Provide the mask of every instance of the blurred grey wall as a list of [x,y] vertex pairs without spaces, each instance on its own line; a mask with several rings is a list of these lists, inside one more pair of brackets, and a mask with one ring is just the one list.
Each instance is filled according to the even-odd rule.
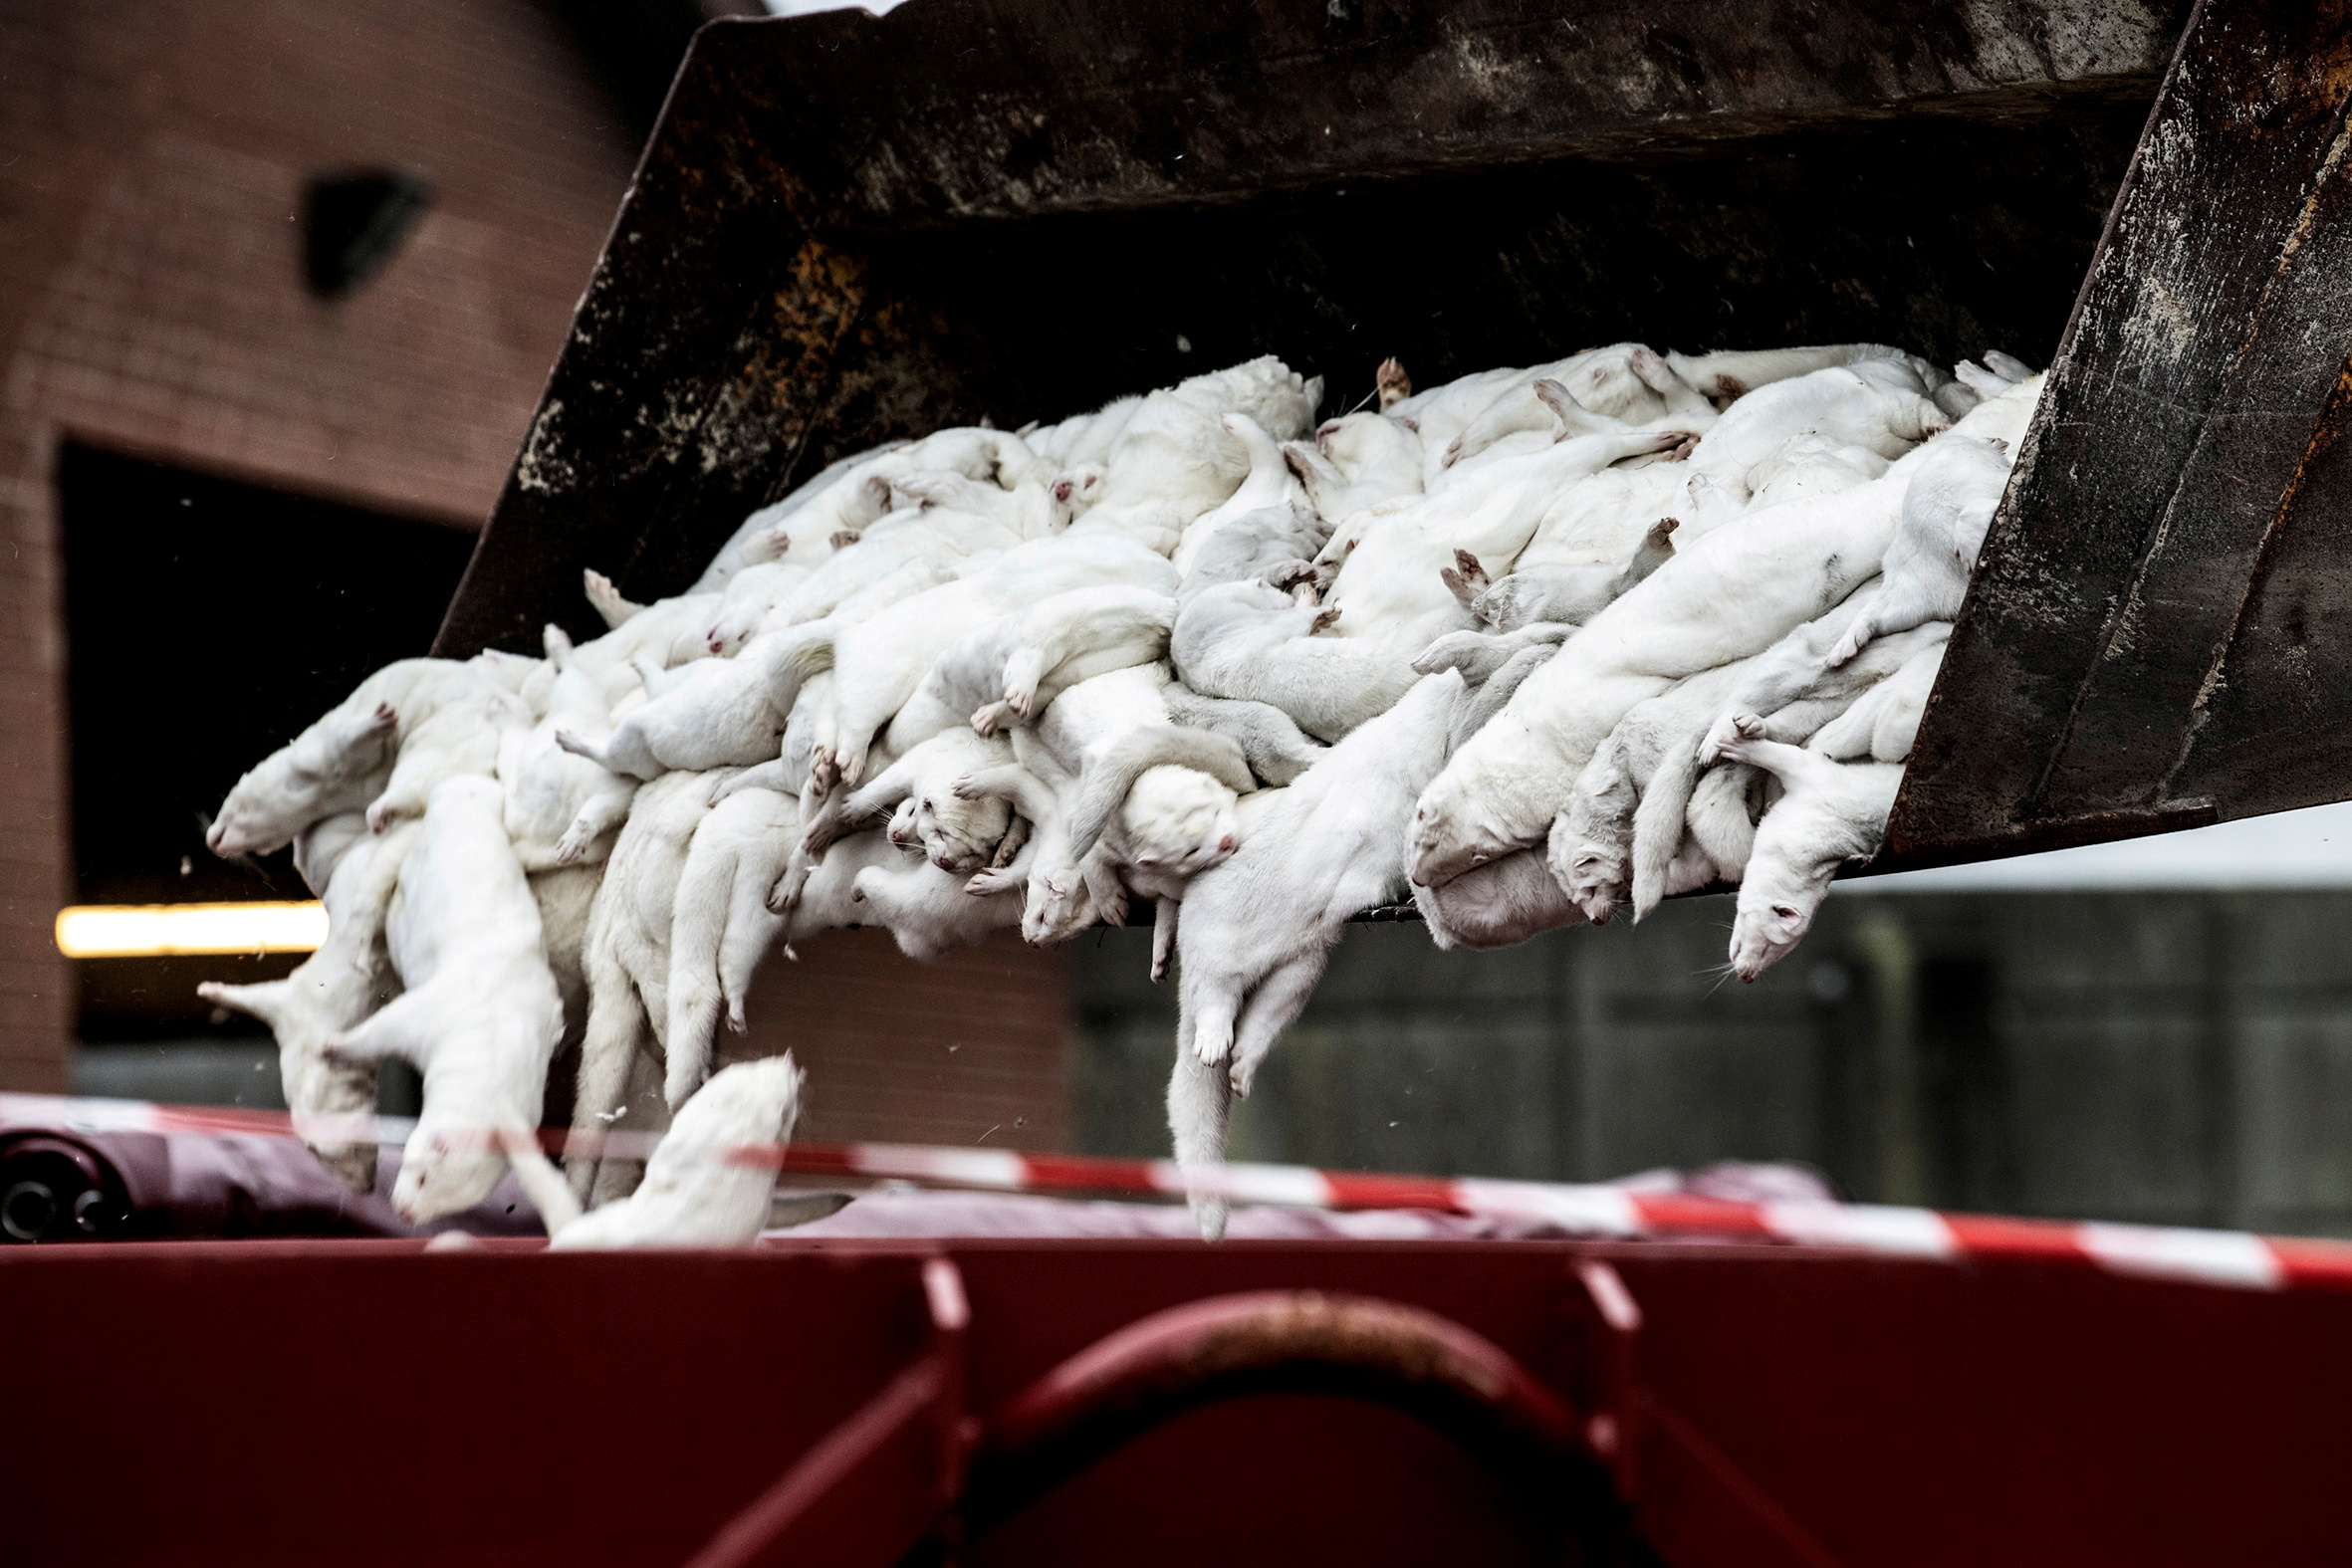
[[[1351,927],[1309,1008],[1277,1048],[1236,1118],[1233,1157],[1344,1167],[1580,1181],[1727,1158],[1801,1161],[1823,1170],[1847,1198],[1984,1211],[2352,1235],[2352,891],[1880,894],[1840,890],[1797,953],[1752,987],[1719,981],[1733,909],[1729,896],[1675,901],[1642,924],[1558,932],[1496,954],[1437,953],[1414,925]],[[1164,1154],[1161,1095],[1172,1050],[1174,988],[1148,983],[1148,930],[1084,936],[1074,947],[1080,1147],[1096,1153]]]

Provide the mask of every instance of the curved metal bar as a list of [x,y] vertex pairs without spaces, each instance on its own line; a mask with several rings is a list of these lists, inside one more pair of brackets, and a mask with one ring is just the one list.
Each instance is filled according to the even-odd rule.
[[987,1421],[964,1511],[971,1528],[985,1528],[1068,1478],[1115,1447],[1187,1411],[1223,1399],[1270,1393],[1318,1393],[1358,1399],[1402,1410],[1448,1435],[1497,1469],[1560,1497],[1585,1488],[1560,1488],[1563,1471],[1584,1471],[1606,1491],[1577,1413],[1510,1354],[1462,1324],[1421,1308],[1372,1297],[1280,1290],[1229,1294],[1181,1304],[1134,1322],[1070,1357],[998,1408]]

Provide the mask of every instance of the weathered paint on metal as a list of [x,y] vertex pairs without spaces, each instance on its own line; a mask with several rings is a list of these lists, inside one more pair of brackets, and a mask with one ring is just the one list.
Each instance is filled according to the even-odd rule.
[[2352,715],[2352,623],[2341,616],[2352,522],[2340,447],[2352,311],[2352,173],[2345,157],[2352,93],[2352,5],[2214,2],[2194,20],[2123,188],[1958,628],[1890,830],[1897,862],[1963,858],[2120,836],[2352,796],[2352,760],[2341,738]]
[[1671,8],[1618,1],[1231,0],[1102,8],[1076,0],[996,0],[922,8],[881,22],[846,12],[816,20],[772,54],[756,89],[776,133],[798,149],[792,163],[825,224],[855,227],[1254,199],[1270,191],[1555,159],[1697,147],[1901,111],[2027,115],[2048,92],[2107,82],[2143,101],[2180,28],[2181,7],[2135,0],[2032,0],[1963,6],[1920,0],[1867,5],[1800,0],[1688,0]]

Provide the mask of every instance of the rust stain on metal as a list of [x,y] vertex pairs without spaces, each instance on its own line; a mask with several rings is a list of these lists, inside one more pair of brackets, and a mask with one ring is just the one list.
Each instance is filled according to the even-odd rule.
[[1507,1392],[1503,1378],[1492,1369],[1454,1353],[1450,1347],[1430,1335],[1423,1314],[1376,1302],[1332,1300],[1314,1292],[1299,1292],[1281,1309],[1223,1326],[1204,1336],[1185,1356],[1184,1374],[1198,1380],[1304,1360],[1377,1369],[1413,1382],[1439,1383],[1462,1389],[1487,1402],[1501,1401]]

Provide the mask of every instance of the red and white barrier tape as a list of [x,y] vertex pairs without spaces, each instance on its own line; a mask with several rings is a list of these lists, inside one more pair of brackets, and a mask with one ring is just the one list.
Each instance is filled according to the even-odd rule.
[[[1571,1234],[1612,1238],[1754,1240],[1952,1260],[1998,1257],[2074,1261],[2117,1273],[2255,1289],[2352,1286],[2352,1242],[2260,1236],[2238,1232],[1956,1215],[1915,1208],[1827,1203],[1746,1203],[1604,1186],[1338,1172],[1285,1165],[1235,1164],[1185,1174],[1172,1162],[910,1145],[796,1143],[738,1148],[730,1158],[795,1174],[904,1180],[991,1191],[1219,1197],[1239,1203],[1337,1210],[1421,1209],[1551,1225]],[[0,1123],[99,1132],[292,1135],[295,1120],[285,1113],[0,1093]],[[305,1118],[303,1130],[313,1141],[402,1143],[415,1124],[395,1117]],[[597,1152],[642,1159],[658,1140],[654,1134],[611,1133],[594,1139]],[[577,1141],[555,1131],[544,1135],[553,1154]]]

